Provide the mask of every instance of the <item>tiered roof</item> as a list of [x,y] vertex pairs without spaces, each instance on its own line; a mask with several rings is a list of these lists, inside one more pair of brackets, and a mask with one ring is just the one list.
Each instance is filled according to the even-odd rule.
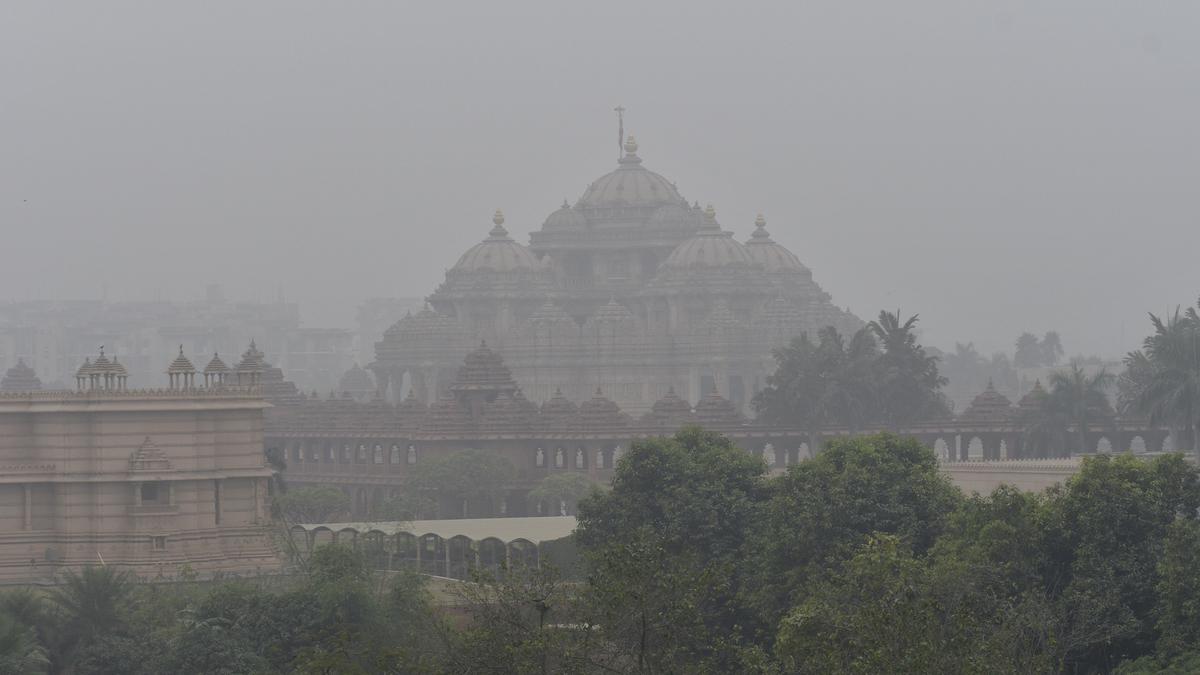
[[169,365],[167,371],[168,374],[194,374],[196,370],[191,361],[184,355],[183,346],[180,344],[178,355]]
[[592,398],[582,404],[579,409],[574,428],[584,433],[595,432],[604,432],[618,430],[629,426],[629,418],[622,412],[617,404],[603,395],[602,391],[598,386]]
[[993,382],[989,380],[986,390],[976,396],[970,405],[958,418],[963,421],[983,423],[1004,423],[1010,421],[1016,412],[1009,399],[995,390]]
[[452,392],[486,391],[491,392],[505,391],[510,392],[515,391],[517,387],[510,370],[504,364],[499,354],[487,347],[486,341],[482,341],[478,349],[467,355],[463,366],[459,368],[457,380],[449,387]]
[[665,395],[653,404],[651,411],[643,417],[643,422],[661,429],[676,429],[680,427],[696,423],[697,421],[688,402],[678,396],[672,386]]
[[744,418],[738,411],[732,402],[720,395],[715,387],[695,405],[695,416],[698,423],[707,428],[725,428],[742,426],[745,422]]
[[220,359],[218,353],[214,352],[213,356],[204,369],[204,374],[211,375],[221,375],[229,372],[230,370],[228,366]]
[[18,359],[17,364],[8,370],[0,381],[0,391],[10,392],[27,391],[38,391],[42,389],[42,384],[33,369],[26,364],[23,359]]

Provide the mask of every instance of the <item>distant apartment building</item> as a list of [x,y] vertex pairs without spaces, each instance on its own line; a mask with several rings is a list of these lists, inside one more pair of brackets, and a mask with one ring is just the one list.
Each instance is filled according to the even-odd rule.
[[139,386],[160,387],[167,379],[161,367],[182,349],[195,362],[206,362],[216,353],[232,357],[252,338],[269,359],[303,390],[330,391],[354,362],[354,331],[338,328],[303,327],[298,304],[284,301],[244,302],[226,300],[219,287],[211,286],[203,300],[182,302],[78,300],[74,301],[32,301],[0,303],[0,368],[10,368],[22,359],[50,387],[70,385],[76,366],[102,346],[110,356],[116,355]]

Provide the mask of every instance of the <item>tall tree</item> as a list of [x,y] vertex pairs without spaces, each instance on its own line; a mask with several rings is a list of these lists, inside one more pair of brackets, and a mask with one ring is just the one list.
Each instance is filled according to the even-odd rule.
[[1055,331],[1048,331],[1043,337],[1039,345],[1042,365],[1051,366],[1056,366],[1062,357],[1064,353],[1059,333]]
[[876,392],[882,422],[893,428],[899,428],[919,420],[947,415],[949,411],[940,389],[947,381],[938,373],[938,357],[928,355],[917,341],[915,327],[919,320],[919,315],[913,315],[902,323],[898,309],[896,313],[881,311],[877,320],[870,323],[869,327],[881,344],[882,354],[877,361]]
[[852,336],[849,343],[832,327],[827,327],[818,332],[818,341],[812,341],[806,333],[775,353],[777,371],[768,378],[767,387],[755,398],[754,404],[760,415],[771,423],[795,426],[805,430],[811,447],[816,448],[816,438],[822,429],[834,425],[858,428],[874,421],[877,413],[873,365],[879,354],[872,333],[862,328]]
[[293,489],[275,496],[273,504],[276,511],[288,524],[303,523],[328,523],[349,513],[350,500],[340,489],[327,486],[317,486]]
[[1125,368],[1119,383],[1121,404],[1126,411],[1148,416],[1152,423],[1168,425],[1181,436],[1181,447],[1191,447],[1200,452],[1197,436],[1200,431],[1200,315],[1195,308],[1189,308],[1181,315],[1178,310],[1164,321],[1155,315],[1149,315],[1155,332],[1145,339],[1142,350],[1130,353],[1125,360]]
[[1043,354],[1040,343],[1036,335],[1028,332],[1024,332],[1018,337],[1015,344],[1014,361],[1014,365],[1019,368],[1034,368],[1043,365]]
[[628,672],[746,672],[750,668],[744,660],[749,618],[738,601],[745,580],[742,564],[746,537],[756,525],[762,496],[764,466],[761,459],[741,450],[724,437],[692,427],[669,438],[635,442],[617,466],[611,489],[582,500],[576,537],[588,569],[588,593],[600,626],[632,665]]
[[1108,400],[1107,392],[1115,381],[1115,376],[1104,369],[1090,375],[1078,363],[1074,362],[1067,369],[1054,372],[1049,378],[1050,390],[1045,403],[1051,413],[1070,420],[1075,429],[1077,452],[1084,453],[1088,451],[1086,439],[1090,424],[1111,420],[1113,413]]

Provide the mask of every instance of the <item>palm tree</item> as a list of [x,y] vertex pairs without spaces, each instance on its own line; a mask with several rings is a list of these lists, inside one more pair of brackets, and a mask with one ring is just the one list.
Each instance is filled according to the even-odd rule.
[[34,629],[24,625],[4,613],[0,613],[0,675],[20,675],[46,673],[49,664],[46,651],[36,638]]
[[1112,418],[1112,412],[1108,401],[1107,392],[1116,378],[1104,369],[1092,375],[1088,375],[1078,362],[1072,362],[1067,369],[1056,371],[1049,376],[1050,390],[1046,403],[1048,416],[1058,416],[1070,421],[1075,427],[1079,453],[1086,452],[1086,436],[1089,423]]
[[84,568],[80,574],[69,570],[64,576],[61,584],[50,595],[51,602],[64,614],[65,623],[63,636],[68,644],[75,645],[115,631],[123,624],[124,614],[134,584],[129,572],[116,570],[110,567],[88,567]]
[[1200,431],[1200,315],[1195,308],[1189,308],[1182,316],[1178,309],[1164,321],[1155,315],[1149,315],[1155,332],[1144,340],[1143,349],[1128,354],[1125,360],[1126,368],[1120,379],[1120,402],[1124,411],[1148,416],[1152,423],[1169,425],[1173,431],[1182,432],[1181,447],[1191,446],[1198,451],[1197,436]]
[[881,311],[877,320],[867,326],[879,341],[883,352],[877,363],[877,389],[881,415],[885,424],[898,428],[919,420],[948,414],[948,407],[940,390],[948,381],[938,373],[938,357],[926,354],[924,348],[916,342],[915,327],[919,320],[919,315],[914,315],[901,324],[899,310],[895,313]]

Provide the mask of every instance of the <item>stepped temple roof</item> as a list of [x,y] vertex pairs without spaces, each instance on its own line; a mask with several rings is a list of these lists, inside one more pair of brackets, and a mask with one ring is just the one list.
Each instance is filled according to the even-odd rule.
[[978,422],[1004,423],[1010,421],[1016,412],[1009,399],[996,391],[990,379],[985,391],[976,396],[970,405],[958,418],[963,421]]
[[35,371],[26,364],[23,359],[19,359],[15,366],[7,370],[4,376],[0,381],[0,391],[10,392],[29,391],[38,391],[42,389],[42,384]]

